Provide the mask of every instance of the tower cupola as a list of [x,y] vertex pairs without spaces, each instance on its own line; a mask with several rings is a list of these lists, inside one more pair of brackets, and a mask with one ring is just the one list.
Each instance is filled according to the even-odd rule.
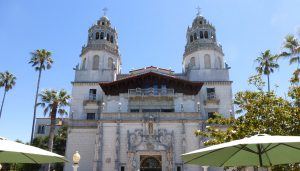
[[81,56],[89,50],[105,50],[115,55],[119,56],[118,39],[118,35],[116,29],[111,26],[111,23],[107,16],[104,15],[93,25],[89,28],[88,33],[88,38],[87,45],[83,46]]
[[183,71],[187,76],[189,80],[196,80],[207,81],[218,80],[220,81],[229,80],[228,68],[224,68],[224,55],[221,44],[217,43],[216,30],[214,26],[204,17],[198,12],[192,23],[192,26],[187,28],[185,50],[183,56],[183,64],[182,62]]
[[90,81],[88,82],[112,81],[116,79],[116,75],[121,72],[121,59],[118,46],[118,35],[116,29],[112,27],[111,23],[107,16],[105,14],[93,24],[88,30],[88,37],[87,44],[82,47],[80,58],[81,58],[81,64],[76,69],[75,81]]
[[215,27],[206,19],[201,15],[198,14],[194,20],[193,19],[192,27],[188,27],[186,35],[186,38],[187,42],[185,48],[184,56],[194,52],[198,50],[205,49],[211,49],[219,51],[220,53],[224,53],[222,51],[222,46],[217,43],[216,32]]

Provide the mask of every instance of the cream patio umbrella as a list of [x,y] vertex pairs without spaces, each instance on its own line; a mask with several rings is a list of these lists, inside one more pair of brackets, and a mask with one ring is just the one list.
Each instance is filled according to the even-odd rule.
[[39,148],[8,140],[4,138],[0,137],[0,163],[35,163],[39,164],[46,163],[50,163],[69,162],[64,158],[66,157],[44,150]]
[[254,166],[267,167],[275,165],[285,164],[292,163],[296,163],[300,162],[300,136],[270,136],[265,134],[263,135],[256,135],[251,137],[233,141],[216,145],[186,153],[181,156],[185,164],[195,164],[205,166],[216,166],[220,167],[229,166]]

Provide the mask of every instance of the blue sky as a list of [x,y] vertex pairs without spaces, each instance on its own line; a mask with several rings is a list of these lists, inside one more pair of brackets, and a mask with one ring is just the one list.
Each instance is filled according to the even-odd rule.
[[[44,72],[41,81],[41,89],[52,88],[59,89],[63,88],[71,92],[71,82],[74,78],[74,73],[72,69],[79,61],[79,56],[82,45],[86,44],[88,28],[103,15],[102,10],[105,6],[109,9],[107,15],[113,25],[117,29],[119,37],[119,45],[122,61],[122,73],[126,73],[133,68],[140,68],[152,65],[165,68],[171,68],[177,72],[181,72],[182,55],[184,51],[186,31],[196,15],[196,7],[200,6],[202,10],[202,15],[215,25],[217,32],[217,39],[222,44],[225,55],[225,59],[232,68],[230,72],[230,77],[233,82],[233,92],[251,89],[247,83],[247,78],[255,72],[254,60],[262,51],[269,49],[274,53],[280,52],[284,37],[288,34],[295,34],[300,27],[299,7],[300,1],[290,0],[245,0],[241,1],[235,0],[191,0],[187,1],[171,0],[153,0],[149,1],[133,0],[128,1],[106,0],[66,1],[56,0],[29,0],[25,1],[11,0],[0,0],[0,72],[8,70],[17,76],[16,86],[7,94],[0,123],[0,136],[6,137],[10,139],[20,139],[28,143],[30,138],[37,74],[29,64],[30,53],[36,49],[44,48],[52,52],[54,61],[53,68]],[[276,83],[279,87],[275,89],[278,94],[284,96],[289,85],[288,81],[295,66],[289,66],[287,60],[280,60],[280,69],[270,77],[273,89]],[[38,117],[43,117],[42,110],[38,109]],[[0,98],[3,98],[3,87],[0,91]]]

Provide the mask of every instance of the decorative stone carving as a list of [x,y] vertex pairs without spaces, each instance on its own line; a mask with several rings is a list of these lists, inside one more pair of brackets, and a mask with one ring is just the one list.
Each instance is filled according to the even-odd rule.
[[[164,164],[164,166],[167,170],[168,171],[172,171],[173,169],[174,158],[173,153],[173,148],[174,144],[173,140],[174,135],[173,132],[169,132],[165,129],[158,129],[158,131],[153,131],[153,134],[150,134],[147,132],[144,133],[142,129],[136,129],[135,131],[130,133],[129,130],[127,135],[128,137],[128,165],[134,165],[137,167],[136,159],[138,151],[143,151],[143,152],[147,151],[152,152],[160,152],[166,156],[166,160]],[[128,166],[128,171],[132,171],[133,167]]]
[[172,142],[171,143],[172,138],[172,134],[167,132],[167,130],[165,129],[159,129],[158,132],[159,139],[160,143],[166,146],[170,146]]

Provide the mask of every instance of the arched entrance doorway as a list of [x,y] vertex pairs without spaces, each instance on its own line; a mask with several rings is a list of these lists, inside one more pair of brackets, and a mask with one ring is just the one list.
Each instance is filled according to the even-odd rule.
[[161,160],[161,156],[141,156],[141,158],[140,171],[162,171]]

